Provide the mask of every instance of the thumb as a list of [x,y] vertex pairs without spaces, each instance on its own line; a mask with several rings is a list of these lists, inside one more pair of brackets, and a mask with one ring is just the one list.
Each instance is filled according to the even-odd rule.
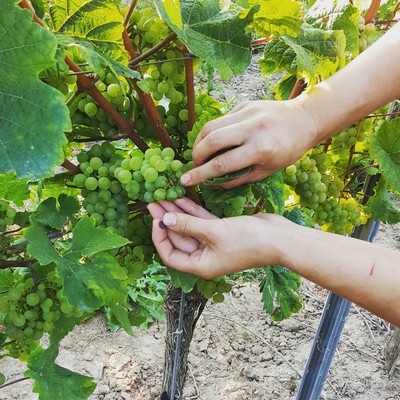
[[181,213],[166,213],[163,217],[162,221],[165,226],[173,231],[186,235],[198,238],[203,239],[207,238],[209,230],[209,225],[213,221],[195,217],[187,214]]

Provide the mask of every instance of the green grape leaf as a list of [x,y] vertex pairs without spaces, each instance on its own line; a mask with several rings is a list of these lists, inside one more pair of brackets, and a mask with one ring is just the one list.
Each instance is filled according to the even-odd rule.
[[187,45],[190,51],[195,55],[208,62],[218,70],[222,79],[227,79],[234,75],[243,73],[251,61],[251,33],[246,31],[246,27],[252,22],[254,15],[259,9],[258,5],[248,9],[231,10],[227,11],[222,9],[218,0],[206,0],[202,1],[192,0],[154,0],[161,16],[171,28]]
[[260,283],[260,291],[262,294],[263,309],[276,321],[281,321],[288,318],[294,313],[298,312],[301,308],[303,304],[301,296],[299,295],[300,281],[300,277],[293,272],[281,266],[273,266],[265,268],[265,275]]
[[58,33],[56,37],[60,44],[62,46],[68,49],[68,47],[78,47],[83,54],[83,57],[89,65],[91,69],[100,74],[104,72],[107,69],[116,76],[122,76],[139,79],[141,75],[136,71],[132,70],[122,63],[115,60],[107,54],[101,53],[99,48],[93,45],[89,40],[76,37],[72,37],[66,34]]
[[61,195],[67,195],[72,197],[76,197],[80,193],[80,189],[72,187],[66,187],[65,183],[72,175],[68,172],[69,173],[58,174],[54,177],[48,178],[42,181],[39,181],[37,186],[31,185],[31,190],[34,191],[36,190],[35,194],[39,197],[38,198],[43,200],[50,197],[58,197]]
[[57,265],[57,270],[63,281],[63,293],[71,305],[86,312],[90,313],[105,304],[125,304],[127,295],[126,290],[127,277],[125,272],[111,255],[104,253],[105,251],[119,248],[130,242],[107,229],[95,227],[95,221],[85,216],[76,225],[72,231],[73,236],[71,246],[62,254],[58,253],[48,238],[44,229],[34,223],[34,219],[30,219],[32,224],[27,230],[25,236],[29,243],[27,249],[29,254],[36,259],[42,266],[53,262]]
[[249,2],[253,5],[260,4],[260,10],[254,15],[254,21],[252,25],[257,35],[268,37],[272,35],[276,36],[287,35],[296,37],[301,31],[301,20],[302,14],[301,10],[302,6],[300,2],[292,0],[265,0],[261,2],[257,0],[250,0]]
[[371,158],[375,160],[378,164],[386,181],[391,188],[397,191],[400,191],[400,119],[394,119],[389,121],[385,121],[379,128],[377,132],[370,138],[370,152]]
[[2,198],[14,202],[18,206],[22,206],[24,201],[29,198],[29,192],[28,183],[21,179],[17,179],[13,172],[8,174],[0,174],[0,198]]
[[123,327],[128,334],[133,335],[133,330],[132,332],[131,324],[129,318],[129,314],[127,309],[124,305],[120,304],[110,304],[109,307],[110,312],[112,316],[116,319],[121,327]]
[[193,289],[198,278],[198,276],[189,273],[178,271],[174,269],[170,268],[167,268],[168,272],[170,275],[172,284],[176,287],[181,289],[184,293],[188,293]]
[[50,6],[50,18],[47,22],[49,26],[54,32],[61,33],[68,35],[77,40],[85,39],[92,44],[95,49],[100,53],[110,58],[122,63],[127,64],[128,60],[128,55],[125,50],[122,37],[123,28],[123,18],[119,10],[117,3],[113,1],[93,0],[59,0]]
[[275,92],[275,99],[278,100],[287,100],[291,94],[296,83],[297,79],[297,77],[293,75],[289,74],[286,74],[282,76],[282,77],[273,88],[273,92]]
[[13,273],[9,270],[0,270],[0,293],[8,291],[10,288],[15,286],[14,281]]
[[95,228],[95,222],[93,219],[85,217],[80,220],[73,231],[73,237],[71,249],[68,255],[69,258],[74,257],[77,259],[82,256],[91,257],[97,253],[122,247],[129,243],[130,241],[107,229],[99,228]]
[[57,43],[53,35],[33,21],[31,11],[19,8],[14,0],[3,0],[2,5],[2,11],[0,15],[0,62],[2,66],[2,78],[0,84],[0,102],[3,106],[0,118],[0,173],[5,174],[11,171],[15,171],[18,178],[35,178],[51,174],[55,165],[60,165],[64,157],[62,147],[66,142],[64,132],[71,129],[69,112],[64,102],[64,97],[60,92],[40,81],[37,75],[43,70],[53,65]]
[[374,189],[374,195],[369,198],[366,204],[367,210],[372,216],[373,220],[379,220],[385,223],[391,224],[395,224],[400,222],[400,211],[394,207],[389,195],[387,184],[384,178],[382,176],[378,182]]
[[268,77],[274,73],[284,71],[299,78],[303,78],[311,87],[319,81],[328,77],[345,65],[345,37],[343,31],[334,31],[330,32],[304,25],[303,29],[303,33],[296,38],[285,36],[280,37],[266,44],[264,51],[264,57],[259,60],[262,74]]
[[59,230],[63,227],[67,220],[67,218],[74,220],[73,214],[79,212],[80,208],[78,200],[65,194],[61,194],[58,199],[59,205],[57,203],[56,199],[53,197],[48,198],[42,202],[32,216],[36,223],[44,226],[48,226],[54,229]]
[[346,39],[346,52],[348,52],[354,57],[358,55],[359,51],[359,42],[358,19],[360,13],[359,9],[347,1],[329,2],[319,0],[308,10],[305,17],[308,22],[313,24],[314,26],[319,24],[324,27],[330,30],[341,30],[344,32]]
[[55,198],[52,197],[47,199],[40,204],[35,212],[32,217],[34,218],[36,223],[44,226],[48,226],[54,229],[59,230],[62,228],[66,221],[66,217],[61,214],[57,206],[57,203]]
[[6,380],[6,378],[4,374],[0,372],[0,386],[4,384]]
[[284,211],[284,185],[282,173],[278,172],[261,181],[253,184],[253,189],[258,193],[259,197],[263,197],[265,201],[264,204],[264,208],[266,212],[270,212],[282,215]]
[[33,389],[33,393],[39,393],[39,400],[85,400],[91,395],[96,387],[93,378],[76,373],[60,366],[54,362],[59,354],[59,344],[62,338],[76,326],[83,319],[62,317],[55,323],[55,327],[50,336],[50,344],[48,348],[44,349],[39,346],[30,354],[27,365],[28,369],[25,373],[25,377],[31,378],[35,381]]

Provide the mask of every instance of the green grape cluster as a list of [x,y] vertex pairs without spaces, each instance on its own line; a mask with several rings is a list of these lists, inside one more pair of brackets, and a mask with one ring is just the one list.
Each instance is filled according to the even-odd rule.
[[316,210],[313,220],[327,231],[339,234],[350,234],[355,226],[357,227],[366,222],[367,216],[359,208],[357,201],[352,198],[338,200],[338,199],[331,198],[321,205]]
[[191,167],[190,163],[184,164],[179,160],[174,159],[175,154],[173,149],[167,147],[161,150],[160,148],[149,148],[144,154],[138,150],[133,152],[126,158],[119,162],[113,172],[113,176],[119,181],[126,192],[129,199],[143,201],[148,203],[165,200],[173,201],[185,195],[185,189],[180,183],[179,179],[184,172]]
[[7,227],[14,224],[14,220],[17,213],[17,211],[12,207],[10,203],[3,199],[0,199],[0,234],[6,231]]
[[127,235],[131,243],[123,248],[118,252],[117,259],[120,265],[124,267],[128,274],[128,280],[130,284],[141,278],[148,267],[153,261],[153,256],[155,251],[151,237],[151,230],[152,218],[148,215],[138,215],[130,222]]
[[300,204],[313,210],[316,210],[320,204],[325,202],[327,198],[327,194],[330,183],[330,176],[325,174],[325,153],[319,153],[314,149],[315,153],[308,153],[295,163],[289,166],[283,172],[285,183],[293,187],[300,198]]
[[345,129],[344,129],[332,138],[332,143],[331,145],[333,154],[339,154],[343,150],[348,150],[352,147],[359,141],[361,142],[365,140],[365,134],[363,130],[358,129],[358,125],[353,125]]
[[368,46],[372,44],[375,39],[374,38],[376,32],[376,28],[375,24],[371,23],[365,24],[365,20],[363,16],[359,16],[358,20],[359,40],[359,51],[361,52],[365,50]]
[[61,284],[61,279],[56,275],[55,271],[50,271],[47,275],[46,280],[35,286],[33,278],[29,278],[22,282],[18,283],[15,287],[11,287],[7,292],[0,296],[0,313],[5,314],[3,324],[5,327],[5,332],[10,340],[7,349],[12,357],[19,358],[24,361],[35,347],[36,348],[43,334],[51,332],[54,328],[54,324],[63,315],[67,317],[81,317],[84,312],[71,306],[66,300],[62,293]]
[[[101,108],[100,108],[89,94],[83,92],[79,94],[69,107],[70,112],[73,124],[98,128],[100,132],[108,136],[113,136],[117,134],[118,130],[114,120]],[[132,117],[132,111],[134,107],[130,97],[127,93],[129,92],[129,86],[125,81],[117,78],[110,72],[105,74],[104,80],[98,80],[95,85],[103,95],[120,114],[126,121]]]
[[124,158],[109,141],[91,146],[91,150],[81,152],[77,157],[82,173],[74,175],[73,182],[77,187],[82,188],[83,206],[89,215],[95,219],[97,226],[111,227],[124,236],[128,227],[129,217],[128,201],[142,201],[149,203],[156,201],[168,200],[173,201],[185,195],[185,188],[180,184],[179,179],[182,174],[191,167],[190,163],[184,164],[180,161],[174,159],[175,154],[172,148],[149,148],[144,154],[137,149]]
[[224,293],[229,293],[232,288],[231,284],[226,281],[224,277],[218,277],[211,280],[207,280],[200,277],[196,282],[196,287],[199,292],[203,294],[206,299],[212,299],[216,303],[220,303],[224,301]]
[[87,151],[82,151],[77,157],[82,172],[74,176],[73,181],[74,185],[82,189],[81,193],[84,198],[83,207],[90,216],[95,219],[97,226],[110,227],[114,229],[123,236],[128,226],[129,215],[128,202],[128,197],[119,180],[115,178],[113,172],[121,161],[121,157],[117,154],[114,146],[109,142],[104,142],[101,144],[95,144]]
[[[157,104],[159,113],[170,132],[187,133],[188,129],[188,115],[185,66],[182,53],[179,49],[183,44],[179,39],[175,39],[160,50],[156,52],[140,66],[140,70],[143,75],[143,81]],[[165,22],[161,20],[154,7],[148,7],[141,10],[134,10],[130,19],[128,30],[133,45],[139,52],[144,53],[162,40],[173,33]],[[135,114],[135,125],[137,130],[141,131],[149,126],[147,117],[138,103]],[[202,105],[195,103],[195,112],[198,117],[202,112]],[[152,133],[149,129],[143,133],[151,137]]]

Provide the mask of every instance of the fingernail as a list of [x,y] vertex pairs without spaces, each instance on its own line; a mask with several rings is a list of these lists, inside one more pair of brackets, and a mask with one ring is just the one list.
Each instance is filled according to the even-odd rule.
[[162,223],[163,222],[165,226],[175,226],[177,221],[177,219],[176,215],[167,213],[167,214],[164,215],[163,219]]
[[162,229],[166,229],[166,227],[163,221],[160,221],[159,223],[159,227]]
[[188,173],[184,174],[183,174],[180,179],[181,183],[185,185],[189,183],[190,181],[190,174],[186,174]]

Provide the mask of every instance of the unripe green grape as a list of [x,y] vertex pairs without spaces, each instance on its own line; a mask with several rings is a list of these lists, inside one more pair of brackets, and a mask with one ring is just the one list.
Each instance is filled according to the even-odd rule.
[[186,121],[188,120],[188,111],[187,109],[183,109],[181,110],[180,110],[178,115],[180,120],[185,122]]
[[166,196],[166,192],[165,189],[161,188],[159,188],[155,190],[153,194],[155,202],[156,201],[160,201],[165,200]]
[[129,166],[131,170],[136,171],[140,170],[140,169],[142,166],[142,158],[138,157],[131,157],[133,158],[129,159]]
[[171,166],[170,166],[172,171],[179,171],[182,167],[183,165],[181,161],[179,160],[174,160],[171,162]]
[[89,190],[93,191],[97,189],[98,183],[97,179],[93,177],[87,177],[85,181],[85,187]]
[[173,74],[174,70],[174,66],[172,62],[171,62],[168,61],[161,64],[160,70],[163,75],[169,76]]
[[132,175],[130,171],[124,169],[120,169],[122,170],[118,173],[117,179],[123,184],[125,184],[132,180]]
[[115,210],[110,208],[107,208],[105,212],[104,213],[104,217],[108,220],[115,220],[117,215]]
[[166,196],[167,200],[171,201],[175,201],[178,197],[178,195],[175,189],[174,188],[170,188],[167,190],[167,194]]
[[144,194],[144,201],[147,203],[151,203],[155,201],[153,192],[149,191],[146,191]]
[[88,152],[91,157],[101,157],[103,154],[103,150],[102,146],[96,143],[97,144],[94,144]]
[[91,117],[97,114],[98,109],[96,104],[92,102],[88,102],[84,107],[84,110],[87,115]]
[[26,300],[27,304],[31,306],[35,306],[39,303],[40,299],[37,293],[29,293],[26,298]]
[[150,167],[146,169],[143,175],[146,182],[151,182],[149,183],[155,182],[158,176],[158,173],[156,169],[151,167]]
[[96,213],[100,214],[104,214],[105,210],[106,212],[107,207],[106,203],[102,202],[98,202],[98,203],[94,205],[94,209]]
[[120,93],[121,91],[119,85],[116,83],[112,83],[107,87],[107,91],[108,95],[112,98],[117,97]]

